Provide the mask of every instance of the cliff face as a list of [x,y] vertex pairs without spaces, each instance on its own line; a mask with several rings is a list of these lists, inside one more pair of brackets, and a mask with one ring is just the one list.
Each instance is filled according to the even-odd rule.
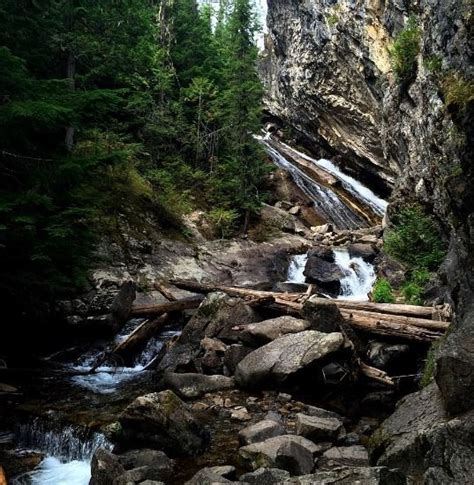
[[[266,88],[266,108],[269,114],[296,129],[316,149],[321,146],[362,179],[368,178],[393,189],[388,216],[404,203],[417,201],[436,217],[449,249],[448,255],[439,272],[438,299],[452,302],[456,309],[456,324],[438,352],[436,379],[446,411],[453,416],[474,408],[474,216],[473,168],[470,158],[473,89],[472,76],[472,2],[467,0],[341,0],[269,0],[267,49],[260,69]],[[420,30],[420,51],[415,72],[409,80],[399,83],[392,72],[388,49],[411,15],[415,17]],[[431,465],[424,463],[417,472],[423,472]]]

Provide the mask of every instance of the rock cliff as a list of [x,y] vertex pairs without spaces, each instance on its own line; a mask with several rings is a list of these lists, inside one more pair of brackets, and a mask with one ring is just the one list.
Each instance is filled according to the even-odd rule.
[[[472,2],[465,0],[420,0],[411,2],[402,0],[269,0],[268,29],[265,52],[260,67],[266,90],[266,108],[269,116],[294,130],[302,143],[313,147],[315,152],[328,154],[351,171],[381,190],[386,186],[393,190],[387,218],[405,203],[417,202],[436,217],[441,235],[449,246],[448,254],[440,269],[436,298],[454,303],[457,322],[437,353],[436,379],[445,409],[452,417],[474,408],[474,269],[473,250],[474,220],[472,212],[474,206],[473,169],[470,159],[474,91],[472,62]],[[419,32],[419,49],[412,74],[401,81],[394,73],[389,50],[408,22],[413,17]],[[426,459],[420,472],[435,466]]]

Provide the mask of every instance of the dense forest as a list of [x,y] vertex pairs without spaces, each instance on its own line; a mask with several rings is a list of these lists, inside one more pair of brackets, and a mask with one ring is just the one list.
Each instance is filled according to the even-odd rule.
[[259,130],[261,90],[255,67],[258,53],[254,38],[259,28],[251,1],[222,2],[218,12],[191,0],[177,2],[132,0],[103,1],[89,0],[4,0],[0,8],[0,252],[2,261],[0,291],[13,310],[19,305],[24,313],[38,312],[42,305],[83,284],[94,244],[99,239],[113,232],[123,220],[139,226],[144,215],[151,213],[161,227],[180,229],[180,215],[193,208],[205,208],[220,234],[244,228],[250,214],[258,208],[262,195],[259,187],[266,170],[261,151],[251,135]]

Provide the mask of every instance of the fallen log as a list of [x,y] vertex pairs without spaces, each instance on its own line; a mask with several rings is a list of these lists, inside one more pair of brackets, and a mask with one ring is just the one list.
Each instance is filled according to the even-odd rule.
[[159,291],[168,301],[176,301],[177,299],[175,296],[165,284],[164,282],[160,281],[156,281],[154,284],[155,289]]
[[377,323],[382,322],[394,323],[404,325],[422,328],[435,331],[444,332],[449,328],[450,323],[413,317],[398,315],[387,314],[365,311],[340,308],[341,314],[348,318],[356,318],[360,321],[368,321]]
[[348,311],[342,310],[341,313],[348,324],[355,329],[383,336],[396,337],[403,339],[412,340],[422,342],[430,342],[436,340],[441,337],[443,333],[430,330],[417,326],[410,325],[406,323],[398,323],[390,321],[390,316],[386,319],[382,320],[378,314],[375,318],[373,315],[368,316],[360,314],[365,312]]
[[389,386],[394,386],[394,382],[392,378],[388,376],[388,374],[384,371],[370,366],[362,362],[359,362],[359,367],[361,374],[371,379]]
[[136,306],[132,307],[130,314],[132,316],[158,316],[169,312],[186,310],[187,309],[194,309],[198,307],[203,300],[203,296],[196,296],[192,297],[183,299],[169,302],[151,305],[146,305]]

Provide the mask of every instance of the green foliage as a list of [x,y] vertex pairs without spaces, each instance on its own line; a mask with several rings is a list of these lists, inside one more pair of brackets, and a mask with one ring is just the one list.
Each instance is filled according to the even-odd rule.
[[388,280],[382,278],[377,280],[372,291],[372,300],[377,303],[395,303],[395,299],[392,288]]
[[423,63],[426,69],[436,74],[440,72],[442,68],[442,58],[439,56],[434,55],[424,59]]
[[414,268],[423,268],[429,270],[435,270],[441,262],[445,254],[444,246],[432,217],[426,214],[420,207],[415,205],[407,207],[399,212],[393,219],[393,226],[388,232],[384,244],[385,249],[390,255]]
[[329,26],[332,27],[338,24],[339,18],[336,14],[330,14],[326,16],[326,20]]
[[445,104],[449,107],[455,107],[461,111],[466,111],[468,105],[474,101],[474,81],[466,79],[459,73],[455,72],[452,72],[444,77],[442,84],[442,87],[445,100]]
[[416,70],[416,59],[420,50],[420,45],[421,31],[417,24],[417,19],[412,15],[408,20],[404,28],[396,37],[392,45],[389,49],[389,53],[393,70],[397,79],[402,82],[407,81],[412,78]]
[[236,210],[228,209],[217,208],[212,210],[209,214],[209,218],[215,232],[220,235],[221,238],[226,238],[231,236],[234,232],[236,228],[236,224],[239,218],[239,214]]

